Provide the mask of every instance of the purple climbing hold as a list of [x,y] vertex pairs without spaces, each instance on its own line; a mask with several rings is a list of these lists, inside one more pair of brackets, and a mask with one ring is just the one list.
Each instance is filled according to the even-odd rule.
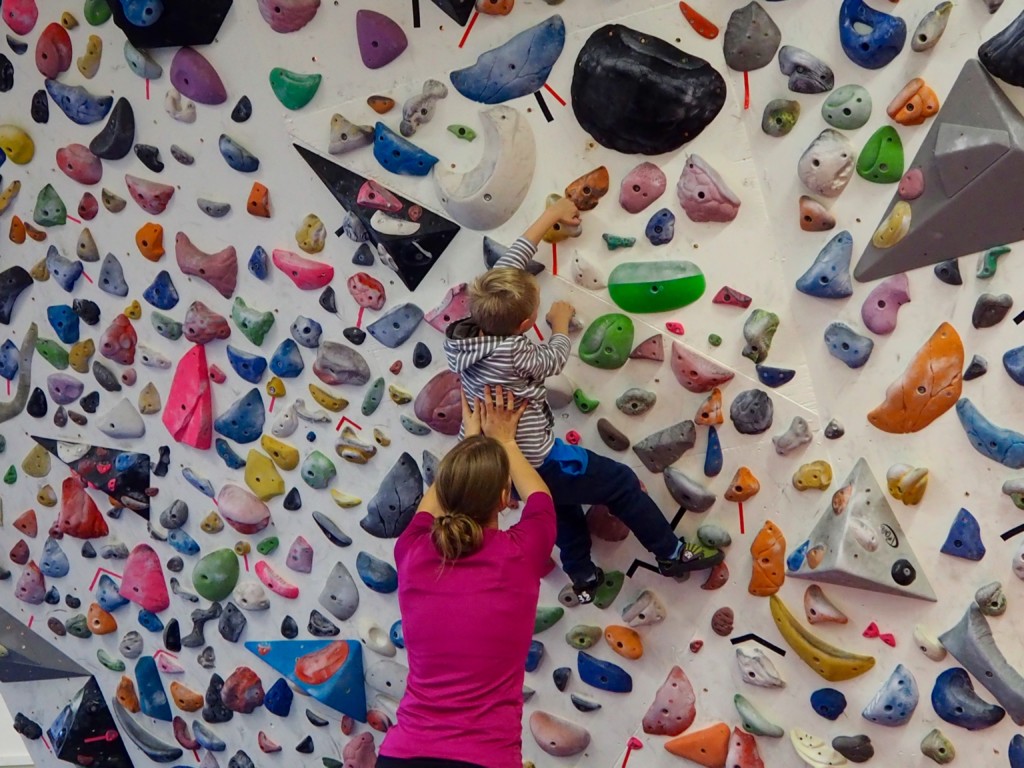
[[201,104],[218,105],[227,101],[227,93],[224,85],[212,64],[193,48],[183,47],[175,54],[171,64],[170,77],[173,86],[185,96]]
[[420,391],[415,400],[414,409],[416,417],[424,422],[434,430],[444,434],[453,436],[458,434],[462,423],[461,400],[460,402],[461,384],[458,374],[448,371],[443,371],[432,378]]
[[383,67],[393,61],[405,51],[408,45],[407,37],[401,27],[389,17],[376,11],[361,9],[356,13],[356,31],[361,59],[368,69],[377,69]]
[[900,273],[887,279],[875,287],[866,298],[861,309],[861,316],[865,325],[871,332],[882,335],[892,333],[895,329],[897,321],[897,313],[902,305],[910,302],[909,283],[905,273]]

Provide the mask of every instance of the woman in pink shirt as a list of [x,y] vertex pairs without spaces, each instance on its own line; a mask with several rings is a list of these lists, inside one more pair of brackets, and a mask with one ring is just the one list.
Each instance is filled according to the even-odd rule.
[[[526,657],[532,636],[541,577],[547,572],[555,537],[555,513],[547,487],[516,446],[516,427],[526,405],[515,408],[513,398],[498,387],[494,403],[489,389],[471,412],[463,397],[466,436],[440,463],[434,485],[427,491],[419,511],[396,543],[395,554],[399,578],[399,600],[409,667],[406,692],[397,711],[397,724],[389,730],[380,750],[376,768],[522,768],[522,692]],[[512,484],[525,502],[520,521],[504,532],[499,529],[499,514],[512,501]]]

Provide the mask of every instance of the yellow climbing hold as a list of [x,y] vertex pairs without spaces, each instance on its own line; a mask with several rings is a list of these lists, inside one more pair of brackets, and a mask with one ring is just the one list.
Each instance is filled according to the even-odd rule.
[[138,300],[133,300],[125,309],[123,313],[127,317],[134,320],[137,320],[141,318],[142,310],[141,306]]
[[322,221],[314,214],[309,214],[303,220],[296,233],[296,238],[299,248],[305,252],[311,254],[319,253],[324,249],[326,238],[326,228]]
[[19,192],[21,188],[21,184],[20,180],[13,180],[0,194],[0,213],[4,212]]
[[396,384],[391,384],[388,388],[389,397],[396,405],[404,405],[412,402],[413,396],[411,392],[404,388]]
[[316,385],[311,383],[308,388],[311,395],[317,404],[329,411],[334,412],[338,412],[344,409],[349,403],[345,398],[333,395]]
[[69,358],[70,366],[77,372],[84,374],[88,373],[90,368],[90,361],[95,352],[95,344],[91,337],[72,344],[69,354]]
[[770,600],[770,608],[772,616],[780,633],[797,654],[809,667],[826,680],[833,682],[851,679],[863,674],[873,668],[875,661],[874,657],[854,654],[831,645],[812,634],[799,623],[777,595],[771,595]]
[[277,398],[284,397],[286,393],[286,388],[282,380],[279,377],[275,376],[266,384],[266,391],[269,397]]
[[207,533],[217,533],[223,530],[224,524],[222,519],[216,511],[212,511],[200,522],[200,529]]
[[76,18],[72,13],[66,11],[61,14],[60,22],[63,27],[68,30],[74,29],[78,26],[78,22]]
[[36,499],[39,504],[45,507],[51,508],[57,505],[57,496],[52,486],[48,484],[42,487],[37,494]]
[[823,460],[816,460],[800,466],[793,476],[792,483],[797,490],[802,491],[809,489],[826,490],[833,480],[832,468],[829,463]]
[[35,444],[33,448],[29,451],[22,463],[21,467],[25,474],[31,477],[38,478],[45,477],[49,472],[51,467],[50,454],[41,444]]
[[909,231],[911,223],[911,206],[905,201],[898,201],[890,213],[882,222],[876,230],[872,238],[872,243],[875,247],[883,249],[891,247],[901,241]]
[[277,496],[285,493],[285,484],[274,463],[268,456],[252,448],[247,455],[244,479],[246,483],[252,492],[264,502]]
[[263,434],[261,438],[261,445],[276,465],[286,471],[294,469],[298,466],[300,459],[299,453],[295,447],[278,439],[268,434]]
[[19,127],[9,124],[0,125],[0,148],[13,163],[20,165],[28,164],[34,158],[35,146],[29,134]]
[[347,509],[359,506],[362,502],[361,498],[340,491],[336,489],[331,489],[330,493],[333,500],[339,507]]
[[85,51],[77,60],[77,67],[82,75],[87,79],[91,79],[97,74],[100,64],[102,55],[103,45],[102,39],[95,35],[90,35],[86,44]]

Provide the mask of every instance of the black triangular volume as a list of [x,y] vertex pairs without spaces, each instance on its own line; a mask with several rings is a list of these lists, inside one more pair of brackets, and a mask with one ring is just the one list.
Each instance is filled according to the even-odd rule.
[[91,677],[63,709],[47,731],[55,755],[61,760],[77,765],[87,765],[93,768],[135,768],[125,747],[123,738],[110,738],[110,734],[121,736],[107,703],[95,677]]
[[129,21],[119,0],[109,0],[108,4],[115,23],[124,33],[133,46],[142,49],[178,46],[190,46],[207,45],[214,41],[232,5],[233,0],[165,0],[160,18],[148,26],[136,26]]
[[61,679],[75,677],[90,676],[89,672],[44,639],[29,629],[10,613],[0,607],[0,643],[8,652],[0,658],[0,682],[7,683]]
[[[151,483],[151,460],[148,455],[119,449],[32,436],[34,440],[78,474],[88,485],[148,520],[150,509],[150,498],[147,493]],[[61,444],[75,448],[72,458],[68,456],[67,450],[61,450]]]
[[475,0],[433,0],[434,4],[441,10],[455,21],[461,26],[466,25],[475,8]]

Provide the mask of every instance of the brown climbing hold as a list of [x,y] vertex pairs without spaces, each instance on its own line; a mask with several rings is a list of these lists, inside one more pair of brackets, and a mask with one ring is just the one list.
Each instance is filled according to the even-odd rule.
[[610,181],[608,169],[603,165],[580,177],[568,185],[565,189],[564,196],[573,202],[579,211],[588,211],[596,208],[600,199],[608,192]]
[[665,749],[674,755],[688,759],[708,768],[724,768],[728,751],[731,732],[729,727],[724,723],[717,723],[706,728],[681,735],[665,743]]
[[722,391],[717,387],[715,387],[698,409],[693,421],[699,425],[720,425],[724,423],[724,416],[722,410]]
[[141,709],[140,703],[132,680],[126,675],[122,675],[116,690],[116,697],[119,703],[127,710],[132,713],[138,713]]
[[47,239],[47,235],[45,231],[38,229],[26,221],[24,225],[27,236],[35,242],[42,242]]
[[381,95],[372,95],[367,98],[367,104],[378,114],[386,114],[394,108],[396,103],[394,99]]
[[617,625],[610,625],[605,630],[604,636],[607,643],[612,650],[625,658],[633,660],[641,658],[643,654],[643,643],[639,634],[631,628]]
[[203,706],[204,700],[203,694],[191,689],[177,681],[170,682],[170,692],[173,700],[177,707],[183,711],[192,712],[199,710]]
[[265,218],[270,218],[269,190],[266,186],[259,182],[254,182],[247,203],[247,211],[253,216]]
[[109,634],[117,630],[117,623],[114,617],[94,602],[90,606],[87,613],[87,625],[94,635],[102,635]]
[[673,666],[665,681],[659,689],[652,704],[644,716],[642,722],[644,733],[656,735],[677,736],[685,731],[694,721],[696,714],[694,688],[680,666]]
[[948,323],[942,323],[915,355],[900,378],[891,384],[886,391],[885,401],[866,416],[871,424],[882,431],[892,433],[912,433],[923,429],[957,403],[962,391],[962,372],[964,368],[964,346],[955,328]]
[[803,231],[814,232],[828,231],[834,228],[836,224],[836,219],[821,203],[811,197],[804,195],[799,198],[799,205],[800,227]]
[[16,518],[13,524],[15,528],[25,535],[31,538],[35,538],[38,532],[38,524],[36,514],[34,509],[28,509]]
[[728,566],[724,560],[708,571],[708,575],[700,588],[704,590],[715,590],[719,589],[727,583],[730,575]]
[[147,259],[153,262],[157,262],[166,253],[163,244],[163,227],[159,224],[151,222],[142,226],[136,233],[136,243],[142,255]]
[[9,239],[16,244],[23,244],[26,240],[26,231],[24,223],[16,214],[12,218],[9,231]]
[[729,487],[723,495],[728,501],[742,502],[746,501],[758,493],[760,489],[760,483],[749,468],[745,466],[741,466],[737,470],[730,483]]
[[832,603],[817,584],[811,584],[806,590],[804,596],[804,606],[806,618],[810,624],[831,623],[846,624],[849,618]]
[[610,512],[606,505],[591,505],[586,514],[588,529],[592,535],[604,541],[614,542],[621,541],[627,538],[630,532],[629,528]]
[[734,611],[728,607],[724,607],[716,610],[711,619],[711,629],[718,635],[722,637],[727,637],[732,633],[734,625]]
[[766,597],[777,594],[785,578],[785,554],[786,542],[782,532],[771,520],[765,522],[752,544],[750,550],[752,557],[752,573],[747,592],[755,596]]
[[909,126],[920,125],[937,114],[940,106],[938,97],[932,88],[926,84],[922,78],[912,78],[893,99],[887,107],[886,111],[890,118],[902,125]]

